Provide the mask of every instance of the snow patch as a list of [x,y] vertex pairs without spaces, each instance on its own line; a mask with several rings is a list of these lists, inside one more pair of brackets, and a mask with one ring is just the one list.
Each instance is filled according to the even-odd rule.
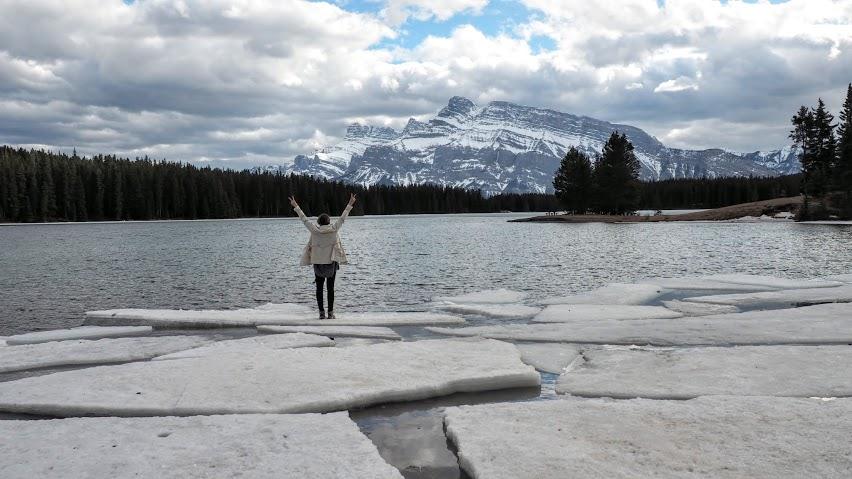
[[658,306],[614,305],[574,304],[550,305],[542,312],[533,318],[533,322],[540,323],[574,323],[588,321],[613,320],[631,320],[655,318],[680,318],[684,314]]
[[469,293],[457,296],[449,296],[435,297],[434,301],[438,302],[461,303],[496,304],[517,303],[523,301],[526,297],[528,293],[519,292],[501,288],[502,289],[489,290]]
[[307,348],[272,350],[257,350],[247,354],[133,363],[76,370],[0,383],[0,411],[57,416],[91,415],[142,416],[328,412],[397,401],[410,401],[456,393],[539,386],[541,377],[533,368],[522,363],[516,346],[498,341],[425,340],[339,348]]
[[613,283],[588,292],[567,296],[547,298],[539,303],[544,305],[565,304],[595,304],[618,305],[644,305],[652,302],[664,294],[664,288],[651,284]]
[[84,326],[74,328],[58,330],[41,331],[6,337],[6,342],[9,346],[30,344],[79,339],[91,339],[125,337],[142,336],[152,333],[152,328],[148,326],[107,327],[91,326]]
[[846,274],[841,274],[824,277],[823,279],[829,281],[837,281],[845,283],[852,283],[852,273],[848,273]]
[[721,395],[818,397],[835,397],[852,396],[852,383],[848,369],[837,365],[852,363],[852,348],[847,346],[742,346],[729,348],[685,348],[662,350],[620,349],[585,350],[584,355],[585,363],[559,376],[557,392],[576,396],[593,397],[673,399],[688,399],[700,396]]
[[397,340],[401,340],[401,336],[389,328],[379,327],[332,326],[287,326],[261,325],[256,327],[259,333],[305,333],[333,337],[345,337],[368,338]]
[[336,344],[327,337],[301,333],[292,334],[282,334],[255,336],[239,339],[219,341],[204,346],[163,355],[154,358],[154,360],[166,360],[205,357],[232,354],[246,354],[259,349],[280,349],[310,347],[330,347]]
[[490,479],[592,477],[708,477],[732,479],[746,477],[845,477],[850,468],[848,443],[852,430],[852,400],[843,399],[827,402],[809,399],[789,398],[713,396],[684,401],[665,401],[638,399],[623,401],[571,398],[550,401],[522,402],[446,408],[445,419],[447,435],[458,449],[460,466],[472,477]]
[[399,471],[384,461],[371,441],[362,434],[345,412],[329,414],[209,416],[144,418],[80,418],[38,421],[0,421],[0,435],[5,439],[0,446],[0,469],[6,479],[20,478],[127,477],[160,478],[215,477],[330,477],[345,479],[371,478],[402,479]]
[[655,284],[668,289],[679,290],[707,290],[730,291],[770,291],[784,289],[828,288],[838,286],[838,282],[803,279],[791,279],[762,275],[736,274],[718,274],[698,277],[664,278],[656,278],[643,281],[645,283]]

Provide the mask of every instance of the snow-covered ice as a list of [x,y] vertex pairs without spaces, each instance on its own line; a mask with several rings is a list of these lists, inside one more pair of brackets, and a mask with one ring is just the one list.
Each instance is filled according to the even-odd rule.
[[302,305],[290,303],[275,304],[271,303],[254,308],[227,310],[169,310],[147,309],[122,309],[86,312],[86,323],[103,325],[116,324],[142,324],[162,328],[209,328],[232,327],[253,327],[259,325],[336,325],[369,326],[435,325],[464,323],[463,319],[452,315],[429,312],[393,312],[339,313],[337,320],[318,320],[315,310]]
[[259,333],[299,333],[297,332],[334,337],[343,337],[366,338],[400,340],[401,336],[391,329],[382,327],[335,326],[285,326],[261,325],[256,327]]
[[665,290],[659,286],[651,284],[613,283],[588,292],[567,296],[547,298],[539,303],[544,305],[563,304],[595,304],[618,305],[644,305],[652,302],[664,294]]
[[852,303],[839,303],[781,310],[756,311],[741,313],[671,319],[613,320],[589,321],[574,323],[528,324],[500,325],[457,328],[443,328],[431,327],[426,330],[441,334],[457,336],[476,336],[515,341],[557,342],[630,345],[730,345],[793,344],[843,344],[852,343]]
[[20,345],[0,349],[0,372],[5,372],[72,365],[103,364],[145,360],[157,356],[198,347],[210,343],[209,339],[196,336],[171,336],[169,337],[139,337],[90,340],[69,340],[56,342]]
[[447,409],[445,419],[447,434],[458,449],[460,466],[472,477],[492,479],[592,477],[603,478],[651,477],[754,478],[805,477],[846,478],[852,469],[849,442],[852,431],[852,399],[825,401],[797,398],[713,396],[684,401],[666,401],[639,399],[618,401],[601,399],[564,398],[559,400],[466,406]]
[[131,477],[156,479],[165,478],[260,477],[321,477],[347,479],[373,478],[402,479],[400,472],[384,461],[371,441],[362,434],[345,412],[329,414],[277,415],[245,415],[139,418],[79,418],[37,421],[0,421],[0,474],[5,479],[54,478],[98,478]]
[[735,313],[740,312],[738,307],[730,305],[720,305],[682,301],[678,300],[662,301],[662,303],[666,308],[682,313],[686,316],[702,316]]
[[795,306],[839,302],[852,302],[852,285],[846,284],[839,287],[811,289],[796,289],[761,292],[703,296],[687,298],[684,301],[701,303],[730,305],[741,307],[756,306]]
[[128,416],[328,412],[388,402],[418,400],[460,392],[473,392],[540,385],[540,375],[531,367],[522,363],[517,348],[509,343],[493,341],[426,340],[337,348],[306,348],[256,351],[251,354],[216,356],[93,367],[0,383],[0,411],[59,416],[95,415]]
[[452,303],[441,303],[436,307],[450,312],[460,314],[478,315],[499,318],[528,318],[534,316],[540,312],[541,308],[518,304],[498,304]]
[[770,291],[784,289],[826,288],[838,286],[840,282],[808,279],[791,279],[762,275],[736,274],[717,274],[697,277],[665,278],[654,278],[643,281],[643,283],[654,284],[667,289],[680,290],[705,290],[728,291]]
[[631,320],[655,318],[680,318],[684,314],[659,306],[615,305],[569,304],[548,306],[545,310],[533,318],[532,322],[543,323],[570,323],[605,320]]
[[563,369],[579,358],[579,350],[578,346],[559,343],[540,343],[536,344],[518,344],[516,345],[521,354],[522,361],[534,367],[538,370],[549,373],[560,374]]
[[309,347],[331,347],[336,343],[327,337],[302,333],[261,335],[238,339],[218,341],[204,346],[162,355],[153,359],[158,360],[167,360],[213,356],[229,354],[246,354],[259,349],[279,349]]
[[34,344],[57,341],[80,339],[92,339],[126,337],[143,336],[150,334],[153,329],[149,326],[131,326],[113,327],[84,326],[74,328],[57,330],[39,331],[6,337],[6,342],[9,346],[29,344]]
[[497,289],[469,293],[457,296],[451,296],[435,297],[434,301],[439,302],[462,303],[493,304],[516,303],[523,301],[526,297],[528,293],[519,292],[501,288]]
[[852,363],[852,346],[838,346],[755,346],[660,349],[653,350],[633,349],[590,349],[583,352],[583,360],[561,374],[557,386],[557,392],[576,396],[628,398],[639,397],[659,399],[686,399],[699,396],[714,395],[823,397],[852,397],[852,376],[846,365]]

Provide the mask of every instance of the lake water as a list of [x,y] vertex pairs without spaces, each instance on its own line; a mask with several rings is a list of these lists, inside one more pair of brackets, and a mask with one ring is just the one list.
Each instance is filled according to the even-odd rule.
[[[349,218],[341,234],[352,264],[341,267],[337,284],[336,311],[425,310],[431,297],[501,287],[530,292],[533,298],[585,290],[615,281],[628,282],[648,277],[737,272],[804,278],[852,270],[852,226],[781,223],[747,223],[560,224],[546,223],[508,223],[516,214],[437,215]],[[266,302],[314,303],[311,269],[298,266],[299,255],[309,237],[303,225],[295,219],[65,224],[0,226],[0,335],[80,325],[86,310],[121,308],[218,308],[251,307]]]

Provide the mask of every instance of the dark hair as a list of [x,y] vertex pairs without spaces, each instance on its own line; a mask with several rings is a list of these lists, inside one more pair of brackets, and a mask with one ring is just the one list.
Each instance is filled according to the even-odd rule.
[[319,215],[317,221],[319,225],[326,225],[330,224],[330,218],[328,214],[322,213],[324,214]]

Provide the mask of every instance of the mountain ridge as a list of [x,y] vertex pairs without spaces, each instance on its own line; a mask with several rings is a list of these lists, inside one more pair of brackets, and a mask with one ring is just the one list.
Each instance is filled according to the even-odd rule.
[[553,175],[566,151],[573,145],[594,159],[613,130],[625,133],[633,144],[641,165],[640,178],[647,180],[678,178],[740,176],[773,176],[798,172],[800,168],[796,153],[790,146],[766,152],[738,153],[716,148],[693,150],[671,148],[639,128],[550,109],[525,106],[503,101],[492,101],[482,107],[465,97],[455,96],[432,118],[425,122],[411,118],[401,130],[355,123],[348,126],[346,135],[342,141],[314,151],[312,155],[297,155],[291,164],[256,167],[255,171],[304,174],[366,185],[396,184],[401,185],[429,183],[482,190],[487,195],[503,193],[551,192]]

